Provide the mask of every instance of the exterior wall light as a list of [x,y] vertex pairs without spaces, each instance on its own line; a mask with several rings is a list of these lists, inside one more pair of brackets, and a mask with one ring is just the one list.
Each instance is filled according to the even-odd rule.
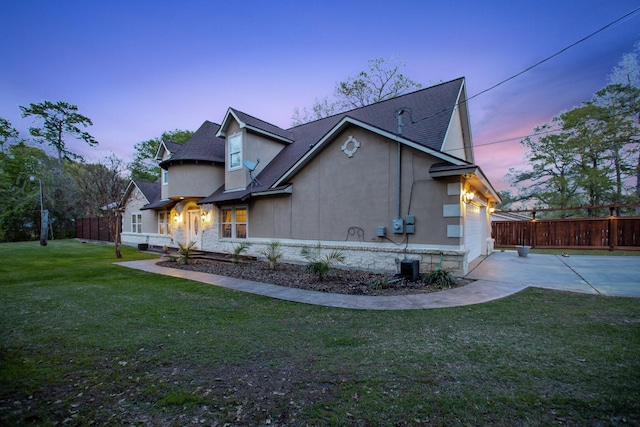
[[475,193],[471,190],[467,190],[469,191],[465,191],[462,195],[462,198],[464,202],[464,203],[468,204],[472,202],[475,197]]
[[207,223],[211,221],[211,213],[206,211],[202,211],[201,218],[201,219],[203,223]]
[[182,215],[177,213],[174,216],[174,222],[178,224],[182,222]]

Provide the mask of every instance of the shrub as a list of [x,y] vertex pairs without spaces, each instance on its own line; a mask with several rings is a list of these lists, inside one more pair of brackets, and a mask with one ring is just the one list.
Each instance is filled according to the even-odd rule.
[[377,278],[372,278],[369,283],[369,287],[374,290],[381,290],[391,288],[392,284],[390,280],[384,277],[375,277]]
[[301,254],[308,262],[306,267],[309,272],[316,275],[320,281],[324,279],[324,278],[330,270],[333,264],[344,262],[345,258],[341,251],[333,249],[329,254],[322,255],[322,247],[320,241],[313,248],[303,247]]
[[243,242],[236,245],[235,244],[233,251],[229,253],[229,255],[233,260],[234,263],[238,263],[240,262],[240,258],[248,249],[251,245],[251,244],[247,242]]
[[440,268],[431,271],[423,277],[423,280],[426,284],[440,288],[450,288],[457,285],[457,279],[449,272]]
[[270,266],[272,270],[276,270],[276,265],[283,256],[283,252],[280,249],[282,244],[278,241],[271,241],[266,248],[259,252],[266,257]]
[[195,241],[191,241],[184,245],[178,243],[179,248],[178,253],[178,263],[187,265],[192,257],[194,251],[194,247],[196,243]]

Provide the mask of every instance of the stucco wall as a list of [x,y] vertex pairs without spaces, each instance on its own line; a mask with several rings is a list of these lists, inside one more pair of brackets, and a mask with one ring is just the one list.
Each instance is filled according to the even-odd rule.
[[[235,134],[239,132],[242,134],[242,159],[255,163],[259,159],[261,159],[252,175],[256,177],[285,146],[285,143],[278,142],[255,133],[240,128],[235,120],[229,127],[226,132],[227,137]],[[232,170],[225,170],[225,189],[230,190],[244,188],[250,184],[250,177],[248,169],[243,166],[241,168]],[[229,157],[228,144],[225,144],[225,160]]]
[[[291,180],[293,191],[291,195],[255,199],[250,206],[250,237],[334,241],[343,241],[354,235],[364,242],[405,244],[407,235],[392,233],[392,220],[397,217],[397,144],[358,128],[349,128],[323,149],[316,158]],[[460,202],[459,195],[447,195],[447,183],[452,180],[434,180],[428,175],[429,168],[438,159],[403,146],[402,151],[402,170],[401,219],[410,214],[415,216],[415,234],[408,235],[409,243],[443,245],[454,248],[460,247],[460,239],[447,237],[447,225],[461,223],[461,217],[443,217],[443,204]],[[351,158],[342,151],[343,143],[350,137],[356,138],[360,145]],[[387,227],[386,238],[376,237],[377,227]]]
[[192,197],[205,197],[211,194],[223,184],[224,174],[224,166],[220,165],[186,163],[172,165],[169,169],[169,182],[167,186],[167,198],[172,198],[183,197],[187,198]]

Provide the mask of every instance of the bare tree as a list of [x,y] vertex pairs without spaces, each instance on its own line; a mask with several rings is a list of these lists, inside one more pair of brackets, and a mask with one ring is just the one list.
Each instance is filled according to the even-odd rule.
[[295,107],[292,118],[294,126],[352,109],[361,107],[396,97],[415,89],[419,89],[423,86],[402,74],[401,70],[405,65],[399,58],[395,57],[390,60],[382,58],[373,59],[368,61],[368,71],[361,71],[356,76],[348,78],[336,84],[333,101],[326,97],[320,100],[316,98],[310,110],[305,107],[301,110]]
[[105,219],[110,235],[114,240],[116,257],[121,259],[122,255],[120,250],[121,240],[120,232],[122,213],[126,209],[127,200],[122,199],[129,182],[125,175],[126,170],[124,162],[116,156],[112,155],[95,164],[87,164],[79,173],[78,182],[81,195],[87,209],[91,210]]

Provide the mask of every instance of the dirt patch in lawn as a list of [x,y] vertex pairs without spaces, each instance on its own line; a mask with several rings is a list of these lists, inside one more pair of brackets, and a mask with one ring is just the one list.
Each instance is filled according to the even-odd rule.
[[[397,277],[393,274],[387,274],[351,269],[334,268],[323,279],[319,279],[316,275],[309,273],[304,265],[281,263],[277,264],[276,269],[272,270],[267,262],[250,260],[237,263],[223,261],[192,259],[188,264],[180,264],[174,261],[162,261],[157,264],[161,266],[201,272],[271,284],[321,292],[355,295],[385,296],[435,292],[443,290],[443,287],[425,284],[422,280],[412,281]],[[463,286],[471,282],[471,280],[458,278],[455,287]]]

